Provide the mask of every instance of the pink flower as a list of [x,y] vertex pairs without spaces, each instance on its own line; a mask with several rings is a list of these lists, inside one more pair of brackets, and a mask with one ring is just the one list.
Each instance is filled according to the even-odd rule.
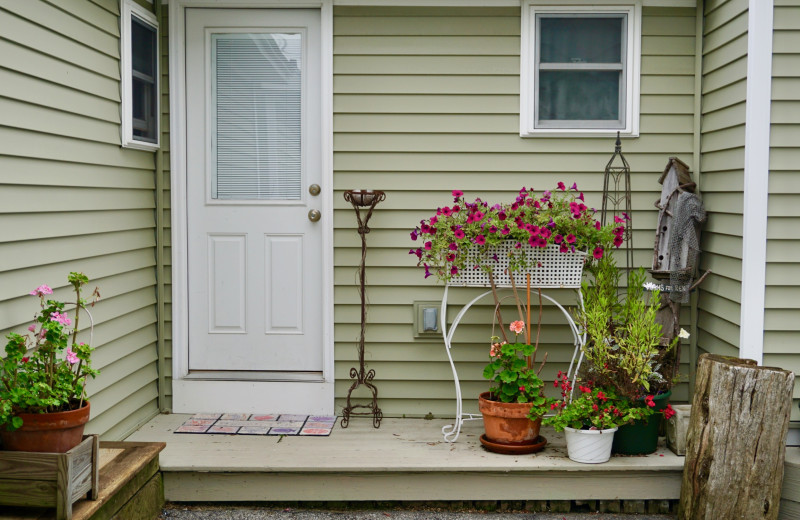
[[54,312],[50,314],[50,320],[57,322],[63,325],[70,326],[71,322],[70,318],[64,313]]
[[524,386],[520,386],[519,389],[520,392],[525,392],[525,388]]
[[593,257],[598,260],[602,258],[603,256],[604,251],[602,247],[596,247],[593,252]]
[[624,223],[625,221],[624,219],[617,216],[614,216],[614,222],[617,223]]
[[34,323],[29,326],[27,330],[31,332],[35,332],[36,328],[36,324]]
[[456,229],[454,233],[455,238],[457,239],[461,239],[465,238],[465,234],[463,230],[461,229]]
[[453,275],[457,274],[458,272],[458,268],[456,266],[452,266],[450,270],[450,274]]
[[79,360],[77,354],[74,352],[69,348],[67,348],[66,353],[66,361],[70,363],[70,364],[74,364],[78,362]]
[[424,248],[426,250],[431,250],[432,248],[432,243],[433,242],[429,241],[425,243]]
[[501,351],[501,346],[499,343],[495,343],[491,345],[490,350],[490,355],[491,357],[495,357],[499,355]]
[[566,238],[566,242],[569,244],[574,244],[577,238],[575,235],[570,233],[571,234],[568,234]]
[[599,221],[595,221],[595,227],[598,231],[599,230],[601,229],[601,225]]
[[564,183],[562,182],[558,182],[557,189],[561,190],[562,191],[566,191],[566,187]]
[[453,197],[458,198],[463,196],[464,195],[463,191],[459,190],[453,190],[452,193]]
[[623,242],[623,238],[620,236],[615,236],[614,240],[613,238],[613,243],[615,247],[619,247]]
[[475,239],[475,243],[478,245],[484,245],[486,242],[485,236],[483,235],[478,235]]
[[38,287],[29,293],[31,295],[40,296],[53,294],[53,293],[52,289],[48,286],[44,284]]
[[516,334],[520,334],[524,329],[525,325],[523,321],[518,320],[516,321],[511,322],[510,327],[509,325],[510,330]]
[[570,188],[571,190],[578,191],[577,184],[574,182],[572,186]]
[[454,243],[450,243],[449,246],[448,246],[451,251],[456,251],[458,248],[457,244],[453,242]]

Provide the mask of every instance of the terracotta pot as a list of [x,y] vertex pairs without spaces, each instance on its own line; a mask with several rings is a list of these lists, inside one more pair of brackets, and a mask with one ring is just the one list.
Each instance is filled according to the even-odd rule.
[[89,418],[90,412],[90,406],[87,401],[82,408],[63,412],[32,414],[18,414],[23,421],[23,426],[14,431],[7,431],[0,427],[0,437],[2,441],[4,450],[15,451],[64,453],[76,446],[81,442],[85,425]]
[[528,403],[506,403],[490,400],[490,392],[484,392],[479,397],[479,408],[483,416],[486,437],[491,441],[502,444],[518,445],[531,444],[535,443],[538,437],[541,424],[541,418],[534,421],[526,417],[532,405]]

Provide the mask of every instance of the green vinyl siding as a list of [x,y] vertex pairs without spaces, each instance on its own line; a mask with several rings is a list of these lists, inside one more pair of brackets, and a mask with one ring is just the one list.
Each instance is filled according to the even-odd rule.
[[0,0],[0,156],[1,186],[4,201],[0,211],[0,325],[4,337],[8,331],[23,331],[38,308],[36,299],[25,294],[43,282],[54,287],[58,298],[70,298],[65,278],[70,271],[84,271],[91,279],[91,287],[98,286],[103,298],[91,311],[95,322],[93,363],[102,373],[87,385],[92,405],[91,420],[86,430],[110,440],[120,439],[158,413],[157,388],[154,162],[152,153],[120,148],[119,5],[117,1],[93,2],[86,0]]
[[703,35],[701,146],[701,173],[699,183],[708,219],[703,229],[702,242],[701,269],[713,272],[700,287],[697,316],[698,344],[701,351],[730,355],[738,355],[741,281],[744,144],[747,50],[747,12],[748,4],[746,0],[708,0],[704,6],[705,15]]
[[[774,5],[774,19],[772,77],[773,82],[770,139],[769,205],[768,212],[764,350],[764,364],[783,367],[800,375],[800,358],[797,354],[800,343],[800,323],[797,318],[800,313],[800,278],[798,274],[798,259],[800,255],[800,187],[800,6],[795,1],[777,0]],[[797,406],[792,406],[792,420],[800,420]],[[800,399],[800,384],[795,384],[795,400]]]
[[[482,8],[342,7],[334,8],[334,196],[335,362],[337,411],[342,405],[350,384],[349,369],[356,364],[360,314],[355,271],[361,256],[353,211],[342,198],[343,190],[363,188],[386,190],[388,198],[375,209],[368,238],[367,275],[369,307],[365,357],[369,368],[375,369],[381,408],[386,416],[421,415],[452,416],[455,410],[453,380],[441,338],[414,339],[412,327],[412,302],[440,300],[444,289],[415,266],[409,230],[451,199],[450,190],[463,189],[470,199],[478,196],[491,201],[512,200],[521,185],[552,190],[558,181],[577,182],[591,206],[600,207],[604,168],[614,149],[612,138],[519,138],[519,86],[520,8]],[[642,25],[641,136],[623,141],[623,150],[632,168],[635,263],[647,267],[651,264],[659,176],[670,155],[693,163],[693,131],[695,28],[695,9],[644,8]],[[476,410],[475,397],[489,386],[482,377],[491,331],[491,307],[486,300],[468,312],[453,341],[467,411]],[[570,331],[555,307],[545,306],[540,348],[550,354],[542,377],[552,381],[556,371],[566,369],[572,352]],[[458,308],[480,292],[469,289],[451,289],[448,321],[452,321]],[[566,292],[555,294],[561,303],[575,302]],[[677,400],[687,399],[686,386],[676,388]],[[682,358],[688,362],[688,346]]]

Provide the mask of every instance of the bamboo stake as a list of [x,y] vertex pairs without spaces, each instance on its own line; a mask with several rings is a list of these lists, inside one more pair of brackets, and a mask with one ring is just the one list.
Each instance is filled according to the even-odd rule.
[[490,271],[488,274],[489,279],[493,297],[495,302],[495,313],[497,317],[498,324],[504,341],[508,344],[508,339],[503,326],[502,317],[500,310],[500,302],[497,293],[496,282],[495,284],[493,273]]

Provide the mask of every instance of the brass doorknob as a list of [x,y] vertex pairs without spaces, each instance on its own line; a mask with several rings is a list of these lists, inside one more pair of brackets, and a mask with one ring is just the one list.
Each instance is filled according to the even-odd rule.
[[309,220],[313,222],[316,222],[320,220],[321,216],[321,214],[319,210],[313,209],[309,211],[308,216]]
[[309,192],[312,196],[316,196],[320,194],[321,190],[320,186],[317,184],[313,184],[309,186]]

